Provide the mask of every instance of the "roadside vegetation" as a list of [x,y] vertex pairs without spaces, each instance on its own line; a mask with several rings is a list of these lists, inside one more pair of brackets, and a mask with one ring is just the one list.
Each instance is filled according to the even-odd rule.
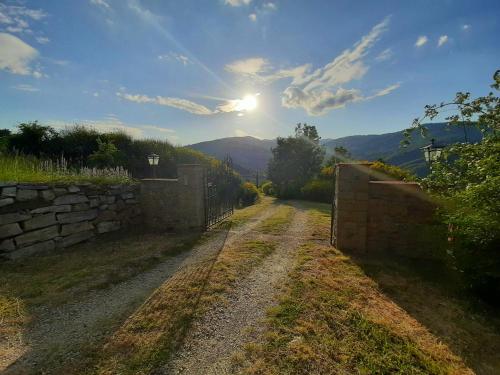
[[496,374],[500,368],[500,364],[496,358],[495,349],[500,343],[500,335],[492,322],[496,318],[483,314],[472,314],[464,300],[450,295],[441,283],[432,283],[427,275],[416,275],[411,267],[401,267],[398,262],[361,255],[352,257],[328,246],[325,235],[329,229],[329,206],[303,202],[303,207],[308,208],[309,222],[312,228],[311,241],[300,247],[296,257],[296,265],[277,305],[269,310],[266,330],[261,339],[247,345],[243,354],[235,356],[234,371],[249,374],[326,374],[349,373],[473,374],[469,366],[479,373]]
[[[180,347],[188,330],[196,319],[200,319],[207,310],[215,305],[224,306],[226,293],[230,293],[236,282],[247,275],[274,251],[277,244],[273,238],[242,240],[227,245],[210,261],[192,265],[181,270],[158,289],[140,309],[132,315],[107,343],[96,370],[96,374],[148,374],[159,366],[168,362],[174,352]],[[234,217],[236,225],[240,225],[254,218],[275,202],[267,197],[261,203],[236,211]],[[229,231],[230,222],[226,222],[218,230]],[[281,214],[279,208],[272,217]],[[260,231],[258,225],[255,230]]]

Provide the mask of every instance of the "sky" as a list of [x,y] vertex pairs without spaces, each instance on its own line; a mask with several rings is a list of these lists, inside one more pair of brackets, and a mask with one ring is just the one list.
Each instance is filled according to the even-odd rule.
[[192,0],[175,1],[143,0],[0,0],[0,128],[15,128],[19,123],[37,120],[58,129],[78,123],[104,131],[125,130],[134,137],[166,139],[175,144],[183,145],[224,137],[248,135],[268,139],[292,134],[296,122],[316,125],[322,139],[361,134],[377,134],[401,130],[423,113],[424,106],[453,98],[456,91],[469,91],[474,96],[488,93],[494,71],[500,68],[500,0],[377,0],[356,1],[348,0]]

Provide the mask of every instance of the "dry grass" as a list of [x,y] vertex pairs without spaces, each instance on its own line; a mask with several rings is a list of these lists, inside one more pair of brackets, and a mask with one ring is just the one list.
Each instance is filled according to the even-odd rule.
[[[249,374],[380,374],[391,373],[414,374],[450,374],[473,373],[464,364],[462,360],[454,354],[422,325],[382,293],[375,282],[365,275],[362,269],[349,258],[323,242],[312,241],[300,248],[296,267],[292,273],[287,290],[283,295],[278,306],[270,310],[267,330],[264,338],[259,342],[247,345],[242,372]],[[326,234],[329,223],[327,206],[311,211],[311,223],[314,227],[313,238],[322,233]]]
[[241,225],[268,209],[270,206],[276,202],[275,198],[264,196],[262,196],[256,204],[240,209],[236,209],[234,214],[224,222],[231,223],[233,228]]
[[257,228],[257,230],[263,233],[268,234],[272,234],[277,235],[284,232],[290,224],[293,218],[294,208],[290,206],[284,205],[280,205],[276,212],[268,218],[263,221]]
[[[247,240],[243,239],[223,248],[216,259],[183,269],[159,288],[143,306],[134,313],[106,344],[101,360],[95,372],[99,374],[149,374],[157,367],[166,363],[176,349],[178,349],[193,321],[200,318],[210,307],[217,303],[225,303],[224,295],[230,291],[237,280],[245,276],[275,249],[275,243],[267,240]],[[274,200],[266,200],[258,205],[239,210],[234,219],[240,224],[250,219],[268,207]]]
[[12,351],[21,344],[23,332],[31,321],[37,318],[31,315],[34,307],[41,306],[49,307],[68,302],[90,290],[101,289],[126,280],[144,272],[166,258],[191,247],[198,236],[180,236],[149,234],[124,235],[123,233],[114,233],[97,246],[93,243],[86,243],[67,250],[30,258],[0,263],[0,357],[7,361]]

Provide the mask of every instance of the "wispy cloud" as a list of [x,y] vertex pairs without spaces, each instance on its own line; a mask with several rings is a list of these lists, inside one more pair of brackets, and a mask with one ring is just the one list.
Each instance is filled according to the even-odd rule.
[[111,9],[110,5],[104,0],[90,0],[90,3],[99,7],[101,7],[105,9]]
[[341,86],[362,78],[368,70],[368,66],[364,64],[364,59],[373,45],[378,41],[381,35],[388,28],[389,16],[373,27],[369,33],[361,38],[352,48],[344,50],[340,55],[324,66],[311,71],[311,64],[305,64],[294,68],[284,69],[274,69],[266,59],[258,57],[236,61],[226,66],[226,70],[263,83],[269,83],[281,79],[292,79],[290,86],[285,89],[282,95],[282,105],[287,108],[304,108],[308,114],[316,116],[325,114],[331,110],[341,108],[350,103],[368,100],[388,94],[397,88],[399,84],[390,86],[370,96],[366,96],[356,89],[346,89]]
[[379,62],[381,62],[389,60],[393,57],[394,54],[391,48],[387,48],[379,53],[376,57],[375,60]]
[[249,18],[252,22],[256,22],[257,20],[257,15],[255,13],[251,13],[249,16]]
[[467,31],[472,27],[468,24],[464,24],[463,26],[462,24],[462,30]]
[[277,10],[277,6],[276,4],[272,2],[267,2],[269,3],[264,3],[262,9],[268,11],[275,11]]
[[192,64],[192,62],[187,56],[180,54],[172,52],[171,53],[160,55],[158,56],[158,60],[165,61],[175,61],[179,62],[185,66],[191,64]]
[[439,37],[437,45],[439,47],[443,46],[444,44],[448,42],[449,39],[447,35],[443,35]]
[[424,36],[419,36],[416,42],[415,41],[415,46],[418,48],[424,46],[428,41],[428,40],[427,36],[423,35]]
[[248,5],[253,1],[251,0],[224,0],[224,2],[225,4],[233,7],[237,7],[241,6]]
[[47,16],[47,13],[39,9],[32,9],[19,5],[9,5],[0,3],[0,31],[6,31],[12,33],[23,33],[30,34],[33,32],[30,27],[30,21],[39,21]]
[[46,44],[50,42],[50,39],[47,37],[42,36],[38,36],[35,38],[38,43],[42,44]]
[[25,75],[31,75],[36,78],[40,78],[43,76],[41,72],[32,67],[34,60],[36,60],[39,54],[37,50],[21,40],[17,37],[6,33],[0,33],[0,70],[4,70],[12,74]]
[[13,88],[20,91],[32,92],[36,92],[40,91],[40,89],[28,84],[18,84],[20,85],[12,86],[12,88]]
[[186,111],[193,114],[200,115],[211,115],[217,113],[200,104],[184,99],[178,98],[157,96],[155,97],[150,97],[146,95],[134,95],[125,93],[117,92],[116,95],[121,98],[132,102],[141,103],[148,103],[171,107]]

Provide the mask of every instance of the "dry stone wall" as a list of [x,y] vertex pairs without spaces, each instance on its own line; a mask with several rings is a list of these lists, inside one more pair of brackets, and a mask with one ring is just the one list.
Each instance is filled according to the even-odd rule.
[[107,232],[112,232],[131,224],[137,219],[141,212],[138,201],[139,185],[98,185],[88,184],[50,186],[36,184],[32,185],[0,183],[0,256],[13,259],[59,248],[65,248],[90,239]]

